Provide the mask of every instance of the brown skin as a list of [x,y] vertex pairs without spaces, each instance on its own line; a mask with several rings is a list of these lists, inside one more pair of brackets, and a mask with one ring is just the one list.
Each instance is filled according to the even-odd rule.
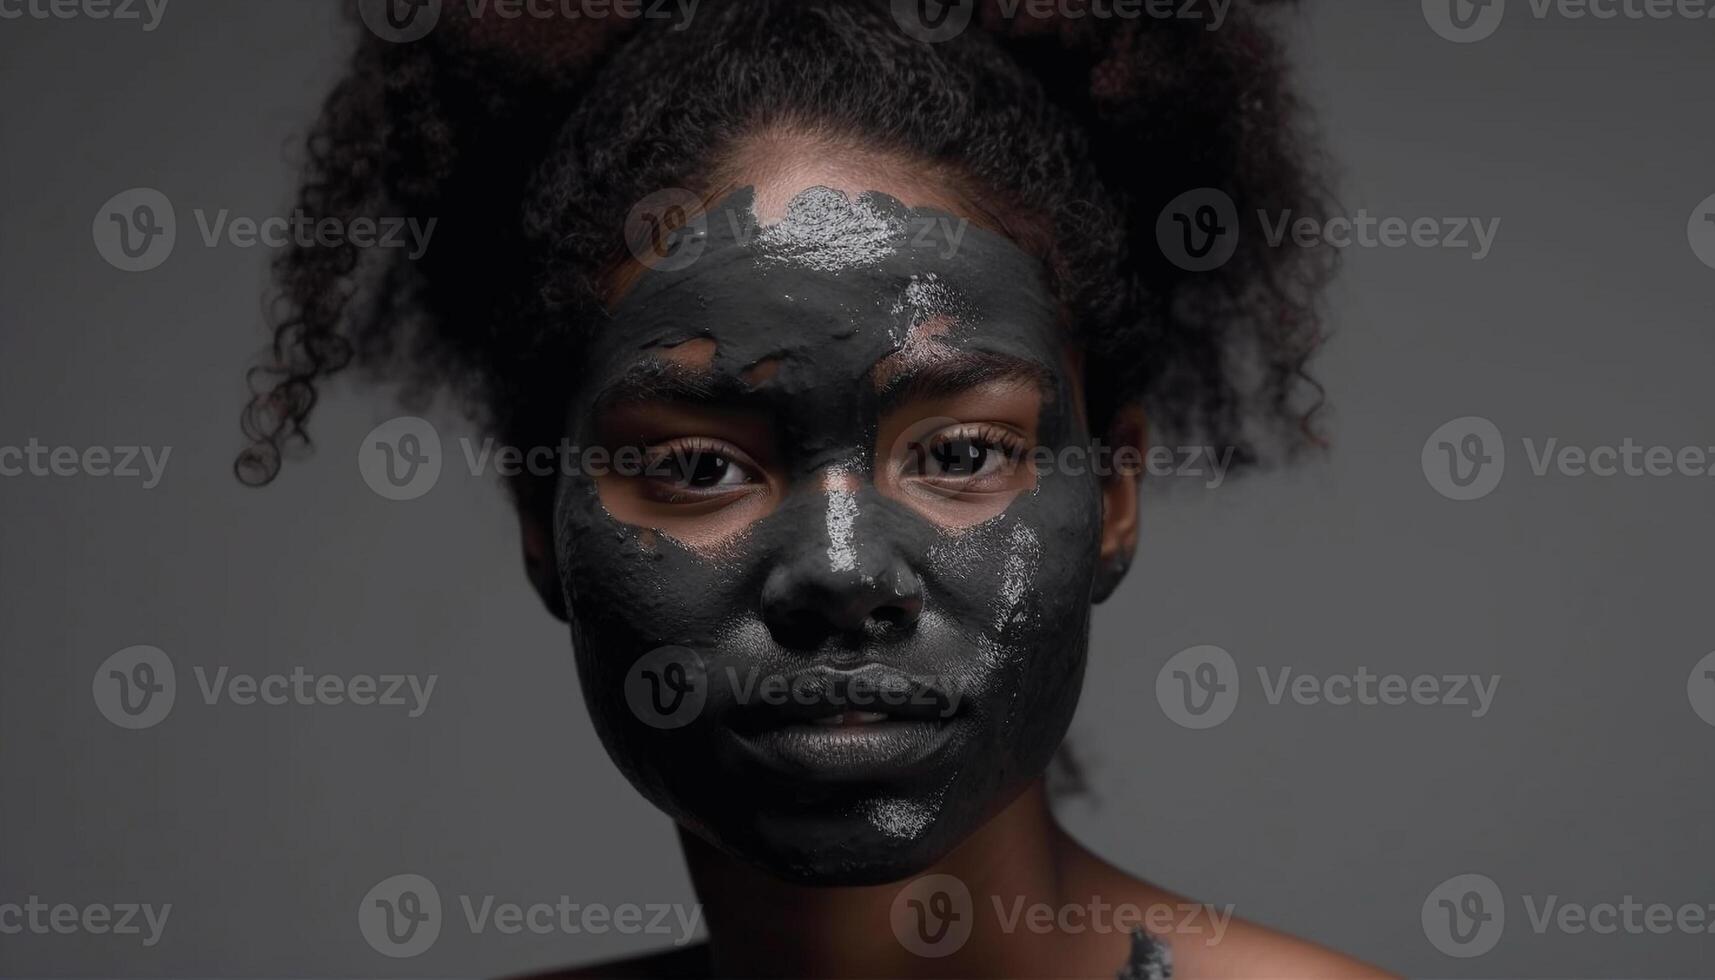
[[[680,835],[697,896],[708,918],[711,943],[553,974],[558,977],[765,976],[816,977],[1111,977],[1129,958],[1132,940],[1121,932],[1004,931],[989,896],[999,896],[1008,908],[1021,897],[1026,905],[1162,907],[1173,929],[1158,936],[1172,947],[1175,977],[1329,978],[1390,976],[1346,956],[1234,917],[1213,945],[1214,925],[1204,917],[1186,923],[1178,908],[1190,901],[1115,868],[1073,840],[1054,822],[1040,778],[1019,798],[925,874],[953,874],[969,887],[976,909],[971,937],[953,956],[922,959],[894,940],[889,912],[903,883],[871,887],[809,887],[785,883],[715,850],[689,832]],[[847,143],[833,150],[825,136],[770,133],[749,142],[725,162],[720,185],[755,185],[759,215],[765,223],[779,218],[787,201],[806,188],[825,185],[853,196],[878,189],[912,206],[939,208],[992,228],[997,224],[984,207],[952,189],[947,175]],[[1138,541],[1139,475],[1104,477],[1101,562],[1128,566]],[[525,514],[522,529],[526,568],[551,611],[565,617],[547,527]],[[921,416],[1032,418],[1033,406],[1006,402],[1034,397],[1021,388],[974,393],[976,403],[917,406]],[[717,540],[732,527],[696,527],[696,516],[678,517],[672,529],[656,524],[647,504],[603,489],[603,501],[617,517],[690,539]],[[1147,449],[1147,428],[1139,408],[1119,411],[1104,437],[1110,445]],[[611,279],[615,301],[636,281],[640,269],[621,267]],[[693,360],[713,354],[688,344],[666,356]],[[745,520],[743,507],[713,521]],[[710,418],[711,435],[732,422]],[[648,427],[648,413],[628,424]]]

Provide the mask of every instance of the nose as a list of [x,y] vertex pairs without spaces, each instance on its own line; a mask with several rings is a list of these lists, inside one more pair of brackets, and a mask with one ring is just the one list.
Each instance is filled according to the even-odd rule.
[[836,636],[882,637],[910,631],[919,619],[923,603],[920,585],[916,575],[902,562],[893,562],[871,574],[857,569],[836,569],[822,557],[803,554],[773,569],[765,583],[762,598],[763,618],[776,641],[789,648],[811,649]]
[[807,513],[796,515],[803,531],[770,571],[761,594],[762,615],[775,640],[788,648],[809,649],[838,636],[865,636],[875,638],[909,632],[919,620],[923,605],[921,582],[885,529],[863,519],[855,485],[848,480],[830,479],[820,501],[805,501]]

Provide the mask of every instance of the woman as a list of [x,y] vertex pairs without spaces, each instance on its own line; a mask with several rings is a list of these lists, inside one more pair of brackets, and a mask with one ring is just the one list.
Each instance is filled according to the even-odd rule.
[[368,40],[323,111],[299,203],[313,216],[411,215],[439,222],[421,259],[312,246],[285,255],[277,270],[286,305],[270,362],[256,370],[240,476],[266,483],[305,430],[318,382],[353,363],[422,391],[454,391],[480,423],[518,449],[575,445],[577,465],[510,476],[528,574],[549,610],[569,623],[585,699],[610,756],[641,792],[676,820],[709,928],[708,944],[598,968],[592,975],[989,976],[1360,976],[1366,967],[1316,946],[1217,915],[1152,914],[1119,930],[1021,929],[1005,908],[1197,908],[1094,857],[1056,827],[1042,783],[1078,701],[1093,604],[1111,595],[1134,555],[1138,466],[1147,436],[1237,447],[1245,460],[1312,441],[1302,366],[1316,344],[1315,293],[1324,273],[1304,255],[1241,240],[1227,262],[1194,273],[1168,259],[1155,240],[1163,206],[1188,190],[1217,188],[1241,210],[1318,207],[1277,50],[1255,14],[1235,10],[1218,31],[1192,20],[1032,19],[983,8],[969,31],[933,44],[912,33],[887,2],[736,0],[673,19],[508,21],[449,4],[440,27],[415,44]]

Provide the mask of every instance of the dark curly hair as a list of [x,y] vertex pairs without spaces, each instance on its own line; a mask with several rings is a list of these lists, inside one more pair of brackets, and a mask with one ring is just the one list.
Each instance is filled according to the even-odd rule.
[[[402,385],[407,402],[449,391],[479,424],[510,446],[547,445],[561,435],[564,387],[554,374],[577,359],[580,336],[604,318],[600,283],[626,253],[623,226],[633,204],[661,188],[708,189],[723,158],[748,134],[780,124],[861,141],[951,174],[1001,227],[1042,257],[1087,358],[1091,417],[1099,422],[1118,404],[1140,400],[1159,439],[1235,447],[1239,463],[1319,443],[1310,422],[1321,395],[1303,368],[1320,341],[1318,297],[1329,270],[1322,253],[1241,236],[1235,256],[1213,272],[1185,272],[1157,248],[1155,222],[1166,203],[1191,188],[1219,188],[1247,215],[1261,210],[1324,214],[1318,169],[1277,43],[1261,10],[1236,5],[1218,30],[1189,19],[1006,18],[997,0],[980,3],[974,28],[943,44],[923,43],[900,29],[886,0],[722,0],[685,22],[642,19],[515,21],[470,17],[457,2],[428,39],[399,45],[366,35],[312,132],[298,207],[313,219],[403,216],[438,219],[429,249],[414,261],[397,249],[297,246],[277,257],[278,313],[270,357],[253,369],[238,476],[259,485],[278,474],[283,451],[309,445],[307,425],[320,383],[351,366]],[[519,476],[511,488],[521,508],[543,501],[542,478]]]

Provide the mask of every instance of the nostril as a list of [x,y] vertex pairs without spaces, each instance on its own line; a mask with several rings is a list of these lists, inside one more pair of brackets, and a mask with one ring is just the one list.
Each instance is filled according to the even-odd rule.
[[818,646],[834,632],[826,618],[809,610],[800,610],[771,617],[767,623],[777,643],[791,649],[810,649]]
[[782,565],[774,570],[762,589],[761,613],[771,633],[779,644],[794,649],[814,649],[836,636],[852,638],[868,636],[876,639],[909,631],[918,621],[923,604],[918,581],[908,568],[896,567],[872,576],[855,569],[835,572],[818,561]]
[[890,600],[869,611],[869,619],[874,622],[890,629],[907,627],[915,624],[921,611],[922,603],[921,599],[913,596],[908,596]]
[[908,616],[903,609],[889,606],[877,609],[872,616],[875,621],[883,625],[891,627],[903,624]]

